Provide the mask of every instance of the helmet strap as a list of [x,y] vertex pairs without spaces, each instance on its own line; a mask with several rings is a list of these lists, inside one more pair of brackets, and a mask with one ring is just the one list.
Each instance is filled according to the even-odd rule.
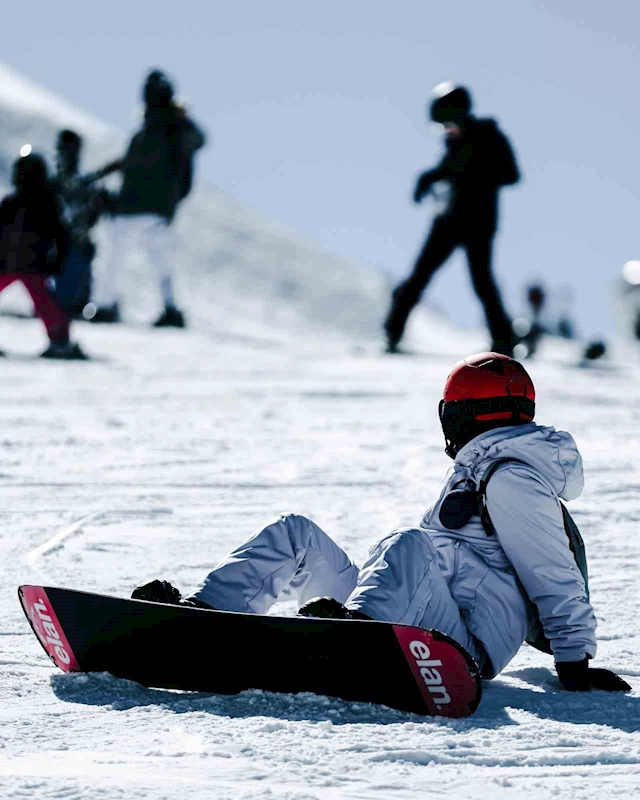
[[[445,433],[445,453],[453,460],[455,460],[457,453],[457,447],[452,441],[447,438]],[[442,398],[439,403],[439,409],[438,407],[440,421],[442,425],[443,420],[443,416],[445,408],[445,402]]]

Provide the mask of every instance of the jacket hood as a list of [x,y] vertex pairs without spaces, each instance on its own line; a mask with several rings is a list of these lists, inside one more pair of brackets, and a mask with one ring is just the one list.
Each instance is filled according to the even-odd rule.
[[575,499],[582,493],[584,482],[582,459],[575,442],[571,434],[549,427],[531,423],[524,425],[520,425],[493,429],[476,437],[466,444],[458,453],[455,460],[455,464],[467,469],[478,482],[490,464],[501,459],[511,459],[520,461],[530,466],[546,480],[557,495],[568,501]]

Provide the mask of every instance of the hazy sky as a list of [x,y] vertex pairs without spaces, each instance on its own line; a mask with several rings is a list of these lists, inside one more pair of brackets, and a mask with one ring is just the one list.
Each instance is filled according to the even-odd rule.
[[[178,88],[210,135],[210,145],[200,158],[201,178],[226,189],[244,205],[296,230],[302,237],[348,259],[373,264],[395,275],[408,272],[428,225],[430,205],[414,206],[409,200],[416,174],[439,159],[442,143],[426,124],[425,107],[432,85],[451,78],[472,88],[478,115],[495,116],[513,142],[524,176],[523,184],[502,194],[503,218],[497,248],[497,265],[512,311],[523,308],[523,285],[529,279],[544,279],[553,290],[572,285],[575,314],[585,336],[614,330],[613,285],[625,260],[640,257],[639,57],[640,4],[627,0],[467,0],[434,3],[427,0],[200,0],[117,0],[96,4],[78,0],[3,5],[3,61],[59,94],[123,129],[133,129],[142,74],[150,67],[161,66],[176,78]],[[477,324],[481,317],[459,254],[435,279],[429,297],[458,321]]]

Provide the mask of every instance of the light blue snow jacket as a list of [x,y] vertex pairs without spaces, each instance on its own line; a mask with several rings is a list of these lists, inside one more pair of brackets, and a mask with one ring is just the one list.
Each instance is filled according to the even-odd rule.
[[[572,554],[564,527],[559,498],[572,501],[582,493],[584,481],[581,457],[571,434],[531,423],[526,425],[494,429],[475,438],[460,450],[439,499],[425,514],[420,526],[431,538],[438,551],[439,565],[459,606],[468,629],[483,645],[492,663],[492,675],[499,673],[515,655],[525,639],[533,620],[533,602],[536,606],[556,661],[575,661],[594,656],[596,651],[596,618],[586,595],[584,580]],[[439,521],[440,505],[450,489],[462,479],[469,479],[476,488],[488,467],[497,459],[514,459],[521,463],[509,463],[499,467],[488,483],[486,497],[488,510],[497,534],[488,538],[477,515],[460,530],[448,530]]]

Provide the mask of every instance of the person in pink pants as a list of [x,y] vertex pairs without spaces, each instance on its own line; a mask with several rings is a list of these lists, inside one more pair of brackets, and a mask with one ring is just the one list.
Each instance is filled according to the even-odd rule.
[[0,206],[0,292],[16,281],[22,282],[32,298],[36,313],[44,323],[50,342],[42,356],[47,358],[66,359],[82,359],[86,357],[78,345],[70,341],[69,334],[70,320],[68,314],[62,309],[48,285],[51,276],[58,274],[66,253],[68,238],[66,229],[62,221],[59,203],[56,195],[49,185],[46,165],[42,156],[30,154],[17,160],[13,168],[13,181],[15,192],[4,198]]

